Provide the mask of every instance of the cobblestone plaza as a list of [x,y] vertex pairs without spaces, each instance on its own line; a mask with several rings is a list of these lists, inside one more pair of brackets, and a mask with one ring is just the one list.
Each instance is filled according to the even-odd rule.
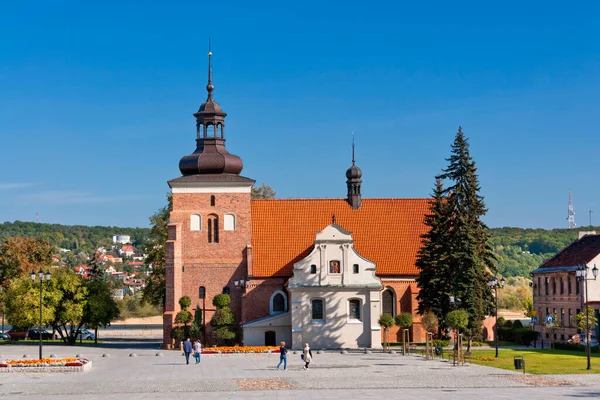
[[[201,365],[187,364],[179,351],[161,351],[146,345],[134,347],[107,344],[102,347],[72,347],[44,346],[44,353],[65,356],[83,355],[94,362],[91,371],[83,373],[58,373],[0,374],[0,397],[15,399],[201,399],[238,399],[255,398],[268,399],[375,398],[385,396],[391,398],[413,398],[472,399],[476,398],[505,399],[569,398],[573,397],[600,398],[600,375],[525,376],[521,373],[468,364],[457,368],[447,361],[424,361],[421,356],[377,353],[367,354],[359,353],[341,354],[332,351],[316,355],[309,371],[303,371],[299,354],[288,354],[288,371],[274,369],[279,359],[277,354],[203,355]],[[3,345],[0,350],[4,358],[19,358],[25,354],[35,357],[38,348],[33,346]]]

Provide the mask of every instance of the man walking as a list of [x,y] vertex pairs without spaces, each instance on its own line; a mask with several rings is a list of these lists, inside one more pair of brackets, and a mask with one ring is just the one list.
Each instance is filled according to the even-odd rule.
[[189,364],[189,358],[193,348],[190,338],[188,337],[186,341],[185,341],[183,345],[183,349],[186,360],[186,364]]

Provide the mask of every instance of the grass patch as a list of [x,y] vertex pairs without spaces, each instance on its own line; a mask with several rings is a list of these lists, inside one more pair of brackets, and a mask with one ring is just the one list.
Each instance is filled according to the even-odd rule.
[[472,363],[477,364],[510,370],[514,370],[514,365],[513,361],[515,356],[522,356],[525,361],[525,369],[527,373],[538,374],[579,374],[600,373],[600,355],[596,354],[592,354],[591,362],[592,366],[592,370],[587,371],[587,361],[585,353],[577,352],[576,351],[539,349],[523,350],[500,349],[498,358],[495,358],[495,350],[474,350],[472,353]]

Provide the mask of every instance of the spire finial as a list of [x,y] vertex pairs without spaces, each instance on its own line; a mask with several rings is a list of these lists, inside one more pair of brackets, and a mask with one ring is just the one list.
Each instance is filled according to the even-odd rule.
[[352,132],[352,164],[354,167],[355,163],[355,151],[354,136],[354,132]]
[[214,86],[212,83],[212,76],[211,57],[212,55],[210,41],[210,37],[208,47],[209,48],[208,55],[208,83],[206,88],[208,92],[208,99],[212,101],[212,91],[214,90]]

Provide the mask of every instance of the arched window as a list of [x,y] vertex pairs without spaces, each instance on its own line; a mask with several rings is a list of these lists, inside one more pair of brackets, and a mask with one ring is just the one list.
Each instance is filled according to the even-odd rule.
[[563,295],[564,293],[564,282],[563,277],[560,277],[560,294]]
[[219,138],[223,138],[223,124],[220,123],[216,126],[218,126],[218,136]]
[[193,231],[200,231],[201,229],[201,216],[198,214],[192,214],[190,218],[190,230]]
[[224,217],[224,230],[227,231],[235,231],[236,227],[236,219],[234,214],[225,214]]
[[349,319],[358,320],[362,319],[361,318],[361,301],[358,299],[352,299],[350,300],[349,301]]
[[225,286],[222,291],[223,294],[229,295],[230,293],[230,288],[227,286]]
[[279,313],[288,311],[287,302],[287,297],[285,293],[281,290],[277,290],[271,295],[270,302],[270,314]]
[[311,302],[311,312],[312,320],[315,321],[323,321],[324,319],[324,300],[320,299],[313,299]]
[[571,277],[569,275],[567,278],[567,285],[568,291],[568,295],[571,295],[572,293],[571,281]]
[[213,195],[211,195],[210,201],[210,205],[213,206],[215,206],[215,196]]
[[199,139],[203,137],[204,133],[204,128],[203,124],[197,124],[197,139]]
[[317,266],[314,264],[313,263],[310,267],[310,273],[312,274],[316,274],[317,272]]
[[219,243],[219,227],[218,216],[217,216],[213,214],[208,216],[208,242],[211,243]]
[[396,315],[395,314],[395,295],[393,291],[394,290],[387,288],[382,294],[382,313],[388,314],[392,316]]
[[199,289],[199,297],[200,299],[204,299],[206,296],[206,290],[204,286],[200,286]]
[[555,295],[556,293],[556,278],[552,277],[552,294]]

